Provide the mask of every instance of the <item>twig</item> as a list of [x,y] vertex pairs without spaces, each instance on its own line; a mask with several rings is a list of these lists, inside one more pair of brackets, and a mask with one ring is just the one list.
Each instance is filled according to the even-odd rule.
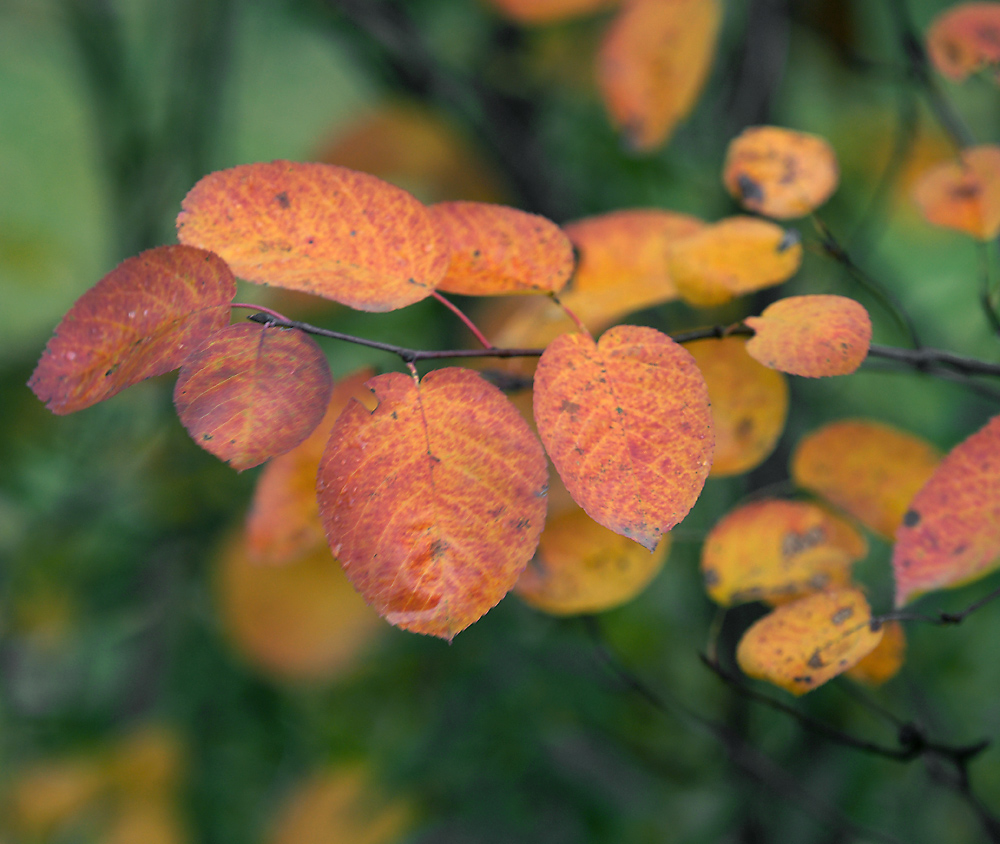
[[493,349],[494,347],[466,314],[459,309],[456,305],[446,298],[435,289],[431,295],[455,314],[472,333],[485,349]]
[[1000,586],[958,612],[939,611],[937,615],[929,615],[907,610],[892,611],[873,617],[873,622],[882,622],[892,620],[921,622],[937,626],[951,626],[960,624],[970,615],[987,605],[1000,598]]

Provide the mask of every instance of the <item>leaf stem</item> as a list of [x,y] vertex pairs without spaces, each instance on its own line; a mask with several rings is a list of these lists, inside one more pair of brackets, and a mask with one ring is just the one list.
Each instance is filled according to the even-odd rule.
[[555,292],[550,292],[549,295],[553,302],[560,307],[567,316],[576,326],[580,332],[593,341],[593,337],[590,332],[579,317],[559,299]]
[[485,349],[493,349],[495,348],[481,332],[468,316],[461,311],[456,305],[446,298],[435,289],[431,295],[454,313],[473,334]]

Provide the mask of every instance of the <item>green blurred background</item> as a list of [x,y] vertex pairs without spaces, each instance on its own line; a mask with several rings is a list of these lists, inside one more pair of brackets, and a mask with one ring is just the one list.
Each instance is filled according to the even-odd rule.
[[[737,212],[718,177],[726,145],[744,126],[768,122],[821,134],[836,148],[842,187],[820,214],[868,271],[903,304],[928,344],[996,360],[997,342],[978,302],[982,264],[997,256],[919,221],[907,194],[920,168],[951,154],[908,73],[892,2],[728,2],[711,77],[695,111],[660,152],[630,154],[610,126],[593,85],[593,54],[611,13],[533,28],[513,26],[483,0],[174,0],[0,0],[0,560],[0,842],[239,842],[267,841],[558,842],[990,841],[987,825],[949,766],[931,756],[901,764],[831,743],[721,683],[698,659],[713,634],[726,658],[757,606],[719,616],[702,591],[697,565],[701,537],[727,510],[755,489],[786,479],[788,452],[801,434],[830,419],[860,414],[898,425],[949,449],[997,412],[997,400],[954,383],[872,367],[848,378],[792,383],[792,414],[774,457],[746,477],[710,481],[694,512],[678,529],[667,567],[641,597],[596,622],[546,617],[510,596],[450,645],[384,627],[325,680],[284,679],[232,645],[218,588],[220,550],[242,523],[259,469],[238,475],[191,443],[171,408],[172,377],[154,379],[74,416],[54,418],[24,386],[54,326],[77,297],[124,258],[173,239],[173,220],[184,194],[203,173],[237,164],[275,159],[355,161],[345,139],[387,106],[423,109],[456,133],[469,173],[385,172],[421,198],[493,198],[564,221],[623,207],[660,206],[713,219]],[[901,674],[865,697],[942,741],[961,745],[997,735],[1000,724],[1000,613],[992,606],[954,630],[911,626],[908,660]],[[288,305],[327,327],[422,348],[451,347],[466,341],[454,318],[431,302],[379,316],[296,302]],[[820,249],[811,223],[801,222],[808,257],[798,277],[775,293],[835,292],[861,299],[873,314],[877,342],[905,342],[890,314]],[[279,818],[308,780],[322,772],[361,780],[352,833],[329,799],[310,832],[279,839]],[[892,746],[897,728],[841,679],[794,704],[839,728]],[[981,78],[942,88],[982,142],[998,139],[998,88]],[[768,295],[705,315],[674,304],[635,316],[635,321],[673,331],[759,312]],[[887,547],[874,538],[872,556],[857,569],[879,610],[892,603]],[[969,768],[977,799],[1000,812],[999,751],[989,748]],[[397,360],[332,342],[326,347],[336,377],[365,364],[398,369]],[[601,657],[609,647],[652,689],[681,705],[657,707],[620,680]],[[957,609],[998,584],[997,577],[925,600],[925,607]],[[912,0],[909,10],[918,32],[948,3]],[[382,799],[404,806],[399,823],[377,828]],[[712,721],[706,730],[684,708]]]

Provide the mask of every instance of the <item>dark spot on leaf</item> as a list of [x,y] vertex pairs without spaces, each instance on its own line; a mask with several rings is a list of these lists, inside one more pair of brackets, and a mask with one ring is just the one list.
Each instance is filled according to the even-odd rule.
[[822,660],[819,650],[817,649],[810,657],[807,663],[810,668],[818,669],[823,668],[825,664]]
[[871,632],[878,632],[882,627],[882,621],[876,618],[874,618],[870,621],[869,626]]
[[430,549],[430,555],[433,560],[437,560],[441,558],[449,547],[449,543],[445,540],[439,538],[434,540],[431,544]]
[[789,228],[785,232],[777,247],[777,252],[781,253],[798,244],[801,242],[801,236],[797,229]]
[[902,521],[903,525],[907,527],[913,527],[920,523],[921,518],[920,513],[911,509],[904,514]]
[[213,439],[213,435],[206,433],[201,436],[204,441],[208,441]]
[[564,399],[559,409],[560,413],[567,413],[573,418],[580,410],[581,406],[577,403]]
[[282,208],[287,209],[290,207],[290,201],[287,192],[282,191],[275,196],[275,199]]
[[350,232],[350,236],[353,237],[357,236],[356,235],[356,230],[351,230]]
[[823,543],[826,537],[825,532],[821,526],[816,526],[801,534],[793,532],[786,533],[782,540],[782,555],[787,558],[796,555]]
[[391,411],[390,415],[393,420],[398,420],[398,415],[396,411]]
[[704,570],[703,576],[705,585],[709,587],[715,586],[719,581],[718,573],[713,569]]
[[743,200],[752,203],[761,203],[764,199],[764,194],[760,184],[747,175],[741,173],[737,179],[737,186]]
[[831,622],[835,625],[839,625],[850,618],[854,615],[854,608],[849,606],[838,609],[831,617]]
[[812,683],[812,679],[811,675],[805,675],[803,676],[799,676],[793,677],[793,681],[797,683],[810,684]]

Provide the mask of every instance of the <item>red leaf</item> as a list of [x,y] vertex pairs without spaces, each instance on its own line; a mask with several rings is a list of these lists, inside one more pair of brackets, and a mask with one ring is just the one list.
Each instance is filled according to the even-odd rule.
[[60,322],[27,386],[56,414],[68,414],[101,401],[142,380],[177,369],[204,338],[229,322],[230,304],[236,292],[236,282],[228,267],[217,255],[187,246],[162,246],[126,260],[82,296]]
[[915,496],[897,531],[892,563],[896,582],[896,607],[902,606],[920,594],[936,589],[960,585],[987,574],[1000,566],[1000,415],[996,417],[946,455],[926,483]]
[[820,377],[849,374],[855,371],[867,355],[872,333],[871,321],[866,310],[860,303],[845,297],[830,295],[811,295],[784,298],[767,307],[759,317],[748,317],[743,321],[757,333],[746,344],[746,351],[754,358],[769,368],[804,377]]
[[444,202],[431,206],[429,210],[432,218],[449,239],[452,253],[451,265],[437,289],[463,295],[500,295],[512,293],[559,292],[570,277],[574,263],[573,248],[566,234],[554,223],[543,217],[500,205],[475,202]]
[[618,326],[605,333],[598,343],[581,334],[564,334],[552,342],[542,356],[535,374],[534,409],[540,438],[571,495],[596,522],[653,550],[663,534],[684,518],[699,495],[711,466],[713,439],[707,387],[691,355],[667,336],[646,327]]
[[951,6],[935,18],[927,32],[927,45],[930,59],[939,72],[953,81],[962,81],[970,75],[986,67],[1000,63],[1000,2],[968,2]]
[[382,374],[367,383],[380,402],[372,413],[353,401],[336,422],[318,472],[318,501],[329,544],[357,590],[391,623],[412,631],[450,639],[496,605],[513,586],[535,550],[545,520],[546,462],[540,444],[520,414],[498,389],[468,369],[448,368],[431,372],[420,381],[399,373]]
[[278,162],[243,165],[210,174],[199,181],[185,198],[177,221],[178,237],[184,243],[213,249],[227,260],[236,275],[247,280],[312,293],[365,311],[385,311],[409,305],[429,295],[448,269],[448,244],[420,202],[403,190],[370,175],[329,164]]
[[959,231],[985,241],[995,238],[1000,231],[1000,147],[993,145],[982,145],[962,150],[958,161],[948,160],[927,169],[920,177],[914,188],[914,199],[926,220],[934,225]]
[[174,391],[174,402],[181,420],[195,442],[239,471],[255,466],[274,456],[290,450],[302,442],[321,421],[328,404],[332,388],[332,380],[326,359],[314,340],[299,331],[246,323],[229,326],[214,333],[193,353],[182,368]]

